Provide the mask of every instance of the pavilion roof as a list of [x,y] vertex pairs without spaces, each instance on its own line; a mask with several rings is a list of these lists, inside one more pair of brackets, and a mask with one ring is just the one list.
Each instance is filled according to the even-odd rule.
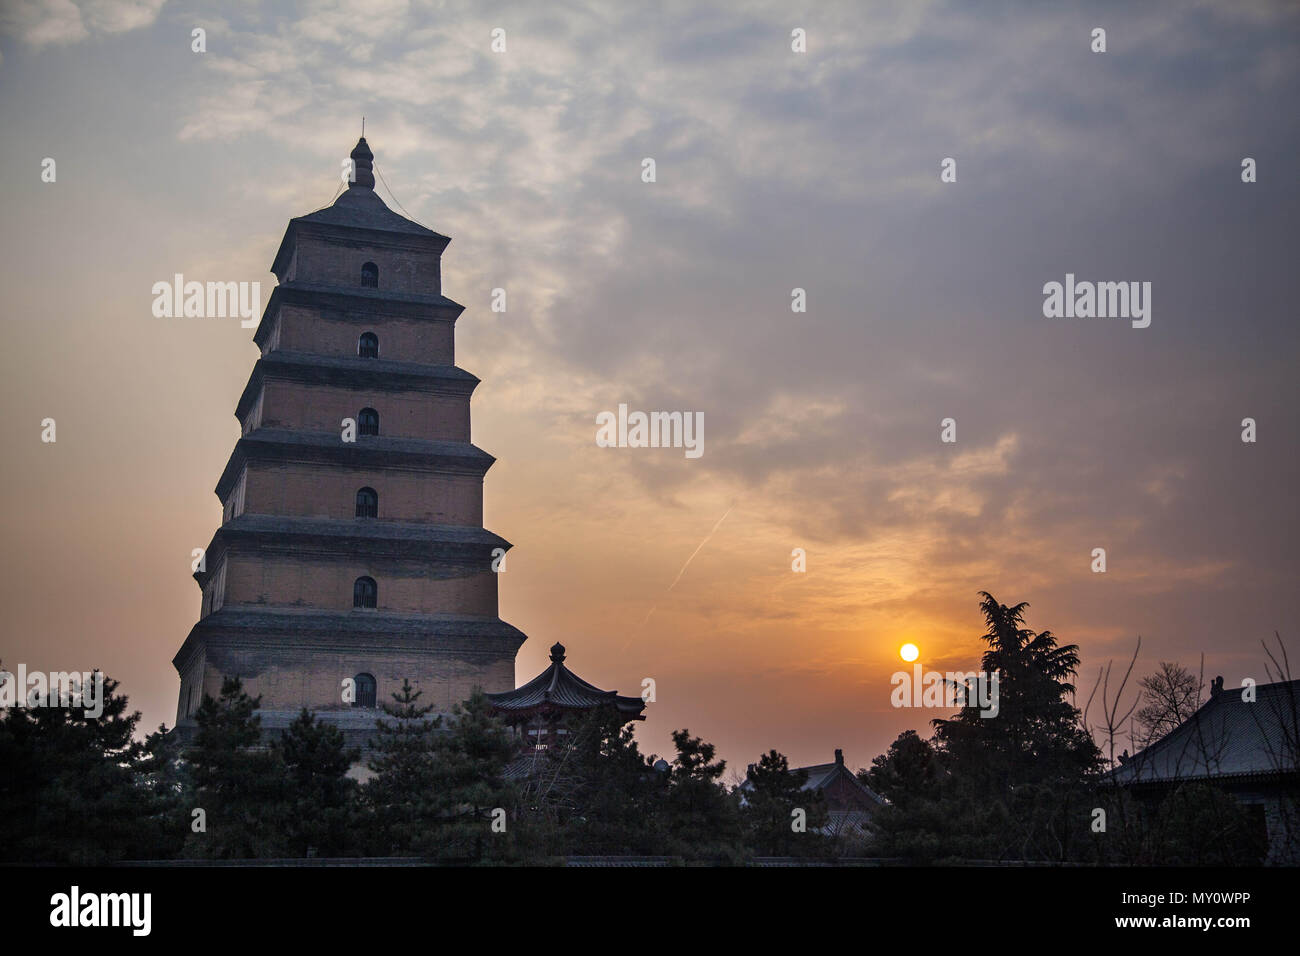
[[551,664],[546,670],[525,684],[511,691],[485,694],[498,714],[508,717],[587,711],[606,704],[612,705],[628,719],[644,719],[643,711],[646,703],[639,697],[621,696],[612,690],[602,690],[579,677],[564,665],[565,647],[558,643],[551,648]]

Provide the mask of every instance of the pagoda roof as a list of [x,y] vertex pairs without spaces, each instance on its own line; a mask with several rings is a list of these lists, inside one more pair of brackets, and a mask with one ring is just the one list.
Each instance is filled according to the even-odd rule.
[[349,188],[343,192],[333,204],[304,216],[296,217],[294,221],[302,223],[317,223],[333,226],[347,226],[445,239],[442,235],[400,215],[389,208],[372,188]]
[[485,695],[498,714],[509,717],[587,711],[606,704],[611,704],[627,719],[644,720],[645,701],[640,697],[619,696],[616,691],[600,689],[580,678],[564,665],[565,647],[558,642],[551,648],[551,665],[529,682],[511,691]]
[[296,232],[302,228],[322,227],[326,229],[361,229],[409,239],[428,240],[441,252],[451,239],[390,210],[374,190],[373,155],[363,135],[350,154],[354,164],[355,177],[332,204],[309,214],[291,219],[270,271],[279,276]]

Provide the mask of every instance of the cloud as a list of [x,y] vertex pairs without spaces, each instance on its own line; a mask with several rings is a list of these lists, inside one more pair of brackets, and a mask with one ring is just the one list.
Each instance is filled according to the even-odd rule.
[[118,34],[148,26],[156,20],[166,0],[13,0],[0,11],[0,34],[14,36],[29,45],[38,48],[48,45],[63,45],[77,42],[98,34]]

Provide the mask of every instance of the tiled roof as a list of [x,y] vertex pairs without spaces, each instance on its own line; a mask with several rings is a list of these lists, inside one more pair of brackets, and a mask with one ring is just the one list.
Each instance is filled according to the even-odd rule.
[[644,701],[639,697],[620,696],[614,691],[605,691],[581,679],[564,665],[564,647],[558,643],[552,647],[551,665],[534,679],[511,691],[486,695],[498,712],[505,714],[519,714],[534,710],[544,712],[589,710],[602,704],[612,704],[629,719],[643,719]]
[[[852,787],[857,789],[874,804],[880,806],[886,805],[886,801],[863,783],[843,763],[841,758],[833,762],[789,769],[791,773],[807,772],[807,779],[801,789],[807,791],[818,791],[825,790],[838,779],[842,779]],[[747,779],[739,785],[741,790],[747,792],[753,789],[752,783]],[[842,751],[836,750],[838,759]]]
[[441,237],[438,233],[408,219],[389,209],[373,189],[349,188],[342,193],[332,205],[294,220],[298,222],[319,223],[327,225],[349,226],[416,235]]
[[1110,782],[1121,784],[1163,783],[1180,780],[1234,777],[1297,771],[1297,711],[1300,707],[1300,680],[1255,686],[1255,702],[1243,700],[1244,690],[1235,688],[1217,693],[1178,728],[1105,775]]
[[808,775],[807,781],[801,789],[806,790],[824,790],[841,777],[859,790],[876,804],[883,806],[886,801],[859,781],[857,777],[840,762],[830,763],[799,768],[794,768],[792,772],[806,771]]

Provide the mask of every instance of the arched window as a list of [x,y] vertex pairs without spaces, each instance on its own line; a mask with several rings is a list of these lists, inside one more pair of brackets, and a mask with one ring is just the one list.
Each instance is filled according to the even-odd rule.
[[361,673],[354,676],[355,690],[355,699],[352,706],[356,707],[371,708],[376,708],[376,681],[372,674]]
[[373,609],[377,607],[377,587],[375,581],[369,577],[359,577],[354,584],[354,608],[366,608]]
[[370,435],[375,436],[379,435],[379,416],[376,410],[372,408],[362,408],[358,415],[358,430],[360,435]]
[[376,264],[372,262],[367,262],[362,266],[361,273],[361,286],[364,288],[378,288],[378,268]]
[[379,358],[379,343],[377,335],[371,332],[365,332],[359,337],[358,346],[358,356],[365,358]]
[[356,516],[374,518],[378,516],[378,496],[375,490],[365,486],[356,493]]

